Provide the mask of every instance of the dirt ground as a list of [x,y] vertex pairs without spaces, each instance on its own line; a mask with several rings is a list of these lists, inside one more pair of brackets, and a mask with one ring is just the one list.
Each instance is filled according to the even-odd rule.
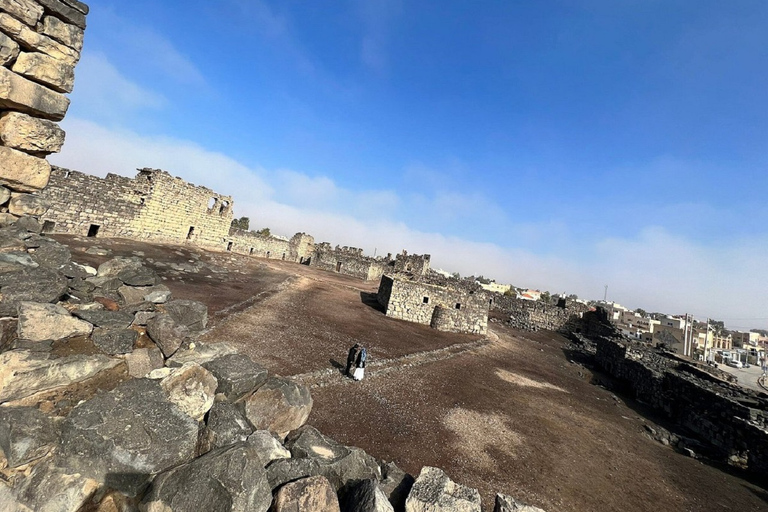
[[[200,300],[209,305],[213,325],[203,337],[209,342],[228,341],[275,373],[293,376],[311,386],[314,405],[309,422],[339,442],[360,447],[378,458],[392,461],[415,476],[424,465],[442,467],[454,481],[480,489],[485,510],[492,510],[494,493],[502,492],[550,511],[768,511],[768,491],[746,480],[743,475],[677,453],[646,436],[645,425],[654,425],[640,404],[591,383],[605,378],[569,360],[562,337],[551,332],[522,333],[493,322],[488,338],[436,332],[428,327],[385,318],[374,300],[377,285],[299,265],[179,247],[59,236],[55,237],[71,246],[75,262],[97,264],[115,255],[137,252],[156,261],[202,261],[207,265],[197,273],[172,273],[165,264],[156,268],[176,297]],[[354,383],[339,372],[349,347],[357,341],[365,345],[371,355],[364,382]],[[111,256],[96,256],[82,252],[93,244],[113,250]]]

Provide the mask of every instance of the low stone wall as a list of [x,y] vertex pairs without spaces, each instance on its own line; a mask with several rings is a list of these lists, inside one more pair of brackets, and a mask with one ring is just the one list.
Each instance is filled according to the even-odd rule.
[[746,460],[749,471],[763,475],[768,469],[768,398],[748,391],[721,380],[674,358],[639,345],[634,345],[605,337],[597,339],[596,361],[603,370],[624,382],[635,397],[663,413],[692,436],[704,444],[713,456],[725,460],[734,457],[738,460]]
[[572,330],[573,326],[579,322],[584,312],[589,309],[586,305],[575,302],[568,302],[564,308],[539,301],[531,301],[503,295],[494,292],[491,296],[491,310],[503,314],[511,326],[516,329],[528,331],[536,331],[542,329],[557,331],[562,330]]
[[309,265],[328,271],[335,272],[365,280],[374,280],[380,278],[386,270],[394,263],[387,258],[376,258],[365,256],[362,249],[351,247],[338,247],[332,248],[329,243],[325,242],[315,246],[314,254]]
[[386,316],[431,326],[442,331],[479,334],[485,334],[487,329],[489,300],[485,294],[449,288],[412,281],[398,277],[384,275],[381,279],[377,300],[385,308]]
[[32,201],[20,197],[25,193],[35,193],[45,188],[49,181],[51,166],[45,159],[46,155],[60,151],[66,134],[56,123],[64,118],[70,103],[66,95],[72,91],[74,83],[74,70],[81,54],[88,6],[76,0],[1,0],[0,5],[0,223],[7,224],[24,215],[39,215],[44,208],[40,205],[30,206]]
[[302,264],[309,263],[312,257],[314,249],[314,241],[313,237],[304,233],[297,233],[289,240],[273,236],[263,236],[251,231],[232,229],[227,240],[226,250],[239,253],[270,259],[278,259]]

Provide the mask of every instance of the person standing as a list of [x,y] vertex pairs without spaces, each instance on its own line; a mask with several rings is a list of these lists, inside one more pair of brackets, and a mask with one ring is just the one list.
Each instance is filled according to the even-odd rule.
[[346,376],[352,377],[352,371],[353,365],[356,365],[356,361],[358,357],[358,352],[360,348],[360,345],[356,343],[353,347],[350,348],[348,355],[345,373]]
[[360,347],[357,355],[356,366],[353,376],[355,381],[361,381],[364,377],[364,373],[366,364],[367,356],[367,351],[365,347]]

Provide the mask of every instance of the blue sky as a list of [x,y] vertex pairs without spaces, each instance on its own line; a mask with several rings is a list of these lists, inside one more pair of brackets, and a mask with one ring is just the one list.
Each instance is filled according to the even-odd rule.
[[706,1],[603,0],[440,2],[369,1],[347,2],[253,1],[93,1],[71,109],[64,124],[69,136],[62,154],[50,158],[54,163],[101,175],[109,171],[132,176],[136,167],[157,167],[235,197],[235,213],[285,235],[306,230],[320,240],[363,247],[368,252],[431,252],[435,265],[466,274],[483,274],[511,284],[600,298],[607,283],[610,297],[626,306],[723,318],[730,327],[768,327],[767,267],[768,217],[765,206],[768,183],[768,4],[762,0]]

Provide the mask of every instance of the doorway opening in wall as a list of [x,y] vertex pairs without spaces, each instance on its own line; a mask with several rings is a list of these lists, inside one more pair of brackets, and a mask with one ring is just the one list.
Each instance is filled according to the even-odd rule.
[[266,254],[266,258],[269,259],[271,254],[271,251],[267,251]]
[[461,309],[461,305],[460,303],[456,303],[455,308],[455,309],[459,310]]
[[99,225],[91,224],[88,231],[87,236],[88,237],[96,237],[99,231],[100,226]]
[[233,242],[231,240],[227,245],[227,249],[225,250],[230,251],[231,251],[233,246]]
[[195,233],[195,229],[194,226],[190,226],[186,239],[190,241],[193,237]]
[[341,272],[342,262],[338,261],[336,267],[336,272]]
[[285,260],[286,256],[286,255],[284,252],[282,255],[282,260]]
[[249,255],[253,255],[254,249],[255,248],[250,248]]
[[428,304],[429,302],[429,297],[425,296],[424,298],[423,296],[423,302],[421,303],[425,304]]
[[304,257],[300,257],[300,259],[299,263],[302,264],[304,263]]
[[44,221],[42,228],[42,232],[45,233],[52,233],[56,224],[52,221]]

